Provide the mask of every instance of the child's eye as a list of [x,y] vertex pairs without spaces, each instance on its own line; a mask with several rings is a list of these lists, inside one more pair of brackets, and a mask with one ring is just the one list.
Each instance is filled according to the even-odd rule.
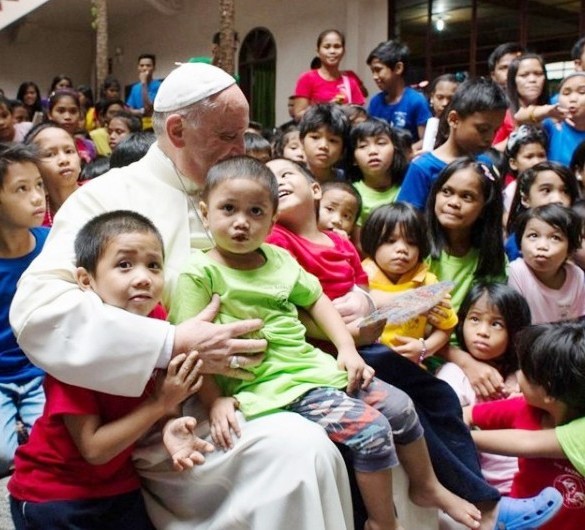
[[155,261],[151,263],[148,266],[149,269],[158,271],[162,270],[162,263],[158,262],[159,261]]
[[492,326],[498,329],[505,329],[505,325],[504,322],[495,320],[492,324]]
[[264,213],[262,208],[258,207],[252,207],[251,210],[252,215],[256,216],[260,216]]
[[234,206],[231,204],[224,204],[220,209],[228,213],[232,213],[234,210]]
[[324,208],[327,212],[331,213],[335,211],[334,210],[331,206],[324,206]]
[[125,270],[128,269],[130,269],[132,266],[131,262],[127,260],[123,260],[118,263],[118,267]]
[[534,239],[538,237],[538,234],[537,234],[533,232],[528,232],[530,233],[526,233],[525,236],[528,239]]
[[475,323],[479,322],[479,318],[477,316],[473,315],[472,316],[468,316],[467,319],[468,320],[474,323]]
[[441,193],[445,196],[449,196],[451,195],[451,191],[450,189],[445,187],[441,189]]
[[353,217],[352,215],[348,214],[344,214],[343,217],[344,221],[345,220],[351,221]]

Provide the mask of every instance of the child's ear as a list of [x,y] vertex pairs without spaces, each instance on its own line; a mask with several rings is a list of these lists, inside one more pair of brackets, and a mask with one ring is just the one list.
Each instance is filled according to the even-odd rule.
[[322,192],[321,187],[318,182],[314,182],[312,183],[311,184],[311,190],[313,195],[313,199],[316,200],[321,200],[322,196]]
[[530,205],[525,195],[521,193],[520,196],[520,202],[522,206],[528,209],[529,207],[530,209]]
[[456,110],[450,110],[447,116],[447,120],[448,124],[451,128],[456,128],[458,125],[460,121],[460,117]]
[[200,200],[199,207],[203,223],[206,228],[209,228],[208,219],[208,208],[205,202]]
[[518,166],[517,162],[515,158],[510,158],[509,161],[509,166],[512,170],[516,171],[518,170]]
[[394,74],[399,75],[403,75],[404,71],[404,63],[400,61],[398,62],[397,62],[393,70]]
[[184,147],[185,143],[184,139],[183,118],[178,114],[173,114],[168,117],[165,123],[165,127],[167,136],[172,144],[176,147]]
[[83,290],[93,290],[92,283],[92,277],[88,271],[83,267],[78,267],[76,270],[76,280],[79,286]]

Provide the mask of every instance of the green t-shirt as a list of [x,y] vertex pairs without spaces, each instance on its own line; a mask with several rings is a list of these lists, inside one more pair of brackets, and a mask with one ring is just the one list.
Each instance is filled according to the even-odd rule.
[[362,181],[358,181],[353,184],[355,188],[359,193],[362,199],[362,209],[356,224],[362,227],[371,211],[380,206],[395,202],[397,196],[400,189],[400,186],[393,186],[387,190],[383,191],[378,191],[369,187]]
[[305,339],[306,329],[298,318],[297,306],[304,307],[312,305],[322,294],[322,288],[317,278],[303,270],[287,251],[265,243],[261,249],[267,259],[263,266],[253,270],[235,270],[210,259],[203,251],[194,251],[187,265],[179,277],[172,303],[169,319],[177,324],[199,313],[210,301],[212,294],[220,294],[221,306],[215,322],[228,323],[250,318],[263,319],[264,326],[254,338],[265,338],[269,344],[263,363],[249,370],[256,376],[252,382],[223,377],[217,378],[225,395],[234,395],[238,400],[242,411],[247,417],[254,416],[282,408],[312,389],[319,387],[345,388],[347,384],[347,373],[338,368],[335,358],[307,343]]
[[561,426],[555,427],[555,433],[562,449],[568,459],[581,475],[585,476],[585,417],[583,417]]

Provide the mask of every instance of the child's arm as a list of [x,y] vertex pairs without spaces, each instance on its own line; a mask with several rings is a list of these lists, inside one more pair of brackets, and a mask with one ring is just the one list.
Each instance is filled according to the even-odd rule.
[[497,369],[484,362],[476,360],[468,353],[454,346],[450,346],[440,352],[440,355],[450,362],[454,362],[463,370],[469,381],[476,395],[484,400],[497,399],[507,396],[507,391],[504,380],[502,376]]
[[365,363],[355,348],[354,341],[343,320],[333,305],[329,298],[325,295],[321,295],[314,304],[306,308],[310,315],[335,346],[338,352],[338,364],[340,368],[347,370],[348,374],[348,392],[352,392],[358,389],[359,387],[364,388],[370,383],[374,375],[374,370]]
[[482,451],[509,456],[514,456],[532,458],[567,458],[562,449],[556,436],[554,429],[548,429],[536,431],[531,430],[509,429],[487,431],[477,430],[471,431],[471,435],[478,448]]
[[130,446],[142,436],[159,420],[169,413],[174,411],[175,407],[191,395],[198,391],[202,383],[199,372],[202,363],[197,352],[191,352],[187,357],[184,353],[173,358],[164,377],[158,378],[156,390],[130,414],[108,423],[103,423],[100,417],[94,414],[80,415],[64,415],[63,420],[67,428],[82,456],[92,465],[100,465],[108,462]]
[[435,354],[448,342],[453,328],[446,330],[434,328],[428,337],[423,340],[416,338],[395,335],[395,340],[401,343],[399,346],[393,346],[393,350],[414,362],[418,364],[427,357]]
[[163,442],[172,459],[174,470],[181,471],[192,468],[198,464],[203,464],[205,460],[203,454],[204,453],[213,451],[213,445],[196,436],[195,429],[197,422],[195,418],[187,416],[169,419],[163,429]]

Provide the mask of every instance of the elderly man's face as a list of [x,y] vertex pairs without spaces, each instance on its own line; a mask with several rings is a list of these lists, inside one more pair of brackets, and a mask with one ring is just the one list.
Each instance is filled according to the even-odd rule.
[[185,146],[180,150],[178,164],[179,168],[183,174],[202,186],[209,168],[216,163],[232,156],[244,154],[244,133],[249,123],[249,106],[242,92],[237,86],[233,85],[219,94],[216,100],[216,107],[206,112],[198,127],[184,121],[184,134]]

